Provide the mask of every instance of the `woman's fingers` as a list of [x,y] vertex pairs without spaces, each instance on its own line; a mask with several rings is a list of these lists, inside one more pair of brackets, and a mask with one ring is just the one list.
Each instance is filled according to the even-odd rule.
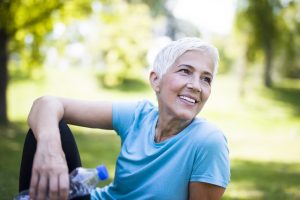
[[39,178],[37,173],[34,169],[32,172],[32,173],[30,185],[29,191],[30,197],[34,198],[36,196],[37,190],[38,180]]
[[68,198],[69,188],[69,175],[66,173],[59,175],[59,189],[60,187],[59,194],[59,199],[66,200]]
[[54,177],[50,177],[49,182],[49,199],[52,200],[57,200],[59,195],[59,187],[58,189],[59,185],[58,183],[59,177],[57,176],[52,176]]
[[68,169],[64,154],[62,151],[56,150],[52,148],[52,151],[48,151],[49,149],[40,146],[37,150],[35,156],[32,169],[32,174],[30,186],[30,197],[33,199],[44,199],[49,198],[50,200],[59,199],[67,199],[68,195],[69,182],[68,173]]
[[37,200],[42,200],[46,199],[48,187],[48,179],[47,175],[43,174],[41,175],[40,175],[39,179],[38,188],[37,197],[36,195],[37,199],[36,197]]
[[34,199],[46,199],[48,196],[50,200],[54,200],[58,199],[61,200],[65,200],[68,198],[69,188],[69,176],[67,173],[57,174],[52,174],[44,173],[46,174],[33,173],[32,179],[31,180],[31,184],[29,192],[30,192],[30,197]]
[[30,197],[34,199],[46,199],[48,196],[50,200],[54,200],[58,199],[61,200],[65,200],[68,198],[69,186],[69,177],[67,173],[51,175],[46,173],[47,174],[41,175],[43,174],[34,173],[31,180],[30,193]]

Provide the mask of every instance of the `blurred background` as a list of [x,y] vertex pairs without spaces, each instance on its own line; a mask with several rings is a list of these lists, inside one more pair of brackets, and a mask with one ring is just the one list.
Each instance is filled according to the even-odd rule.
[[[91,100],[141,100],[145,98],[155,102],[155,97],[148,84],[148,75],[151,64],[158,50],[171,41],[186,36],[200,37],[213,43],[220,50],[220,65],[219,72],[212,87],[212,94],[206,106],[199,115],[215,123],[226,133],[230,149],[231,167],[231,181],[223,199],[300,199],[300,0],[209,0],[109,0],[1,0],[0,5],[0,161],[0,199],[11,199],[18,191],[18,180],[21,152],[27,129],[26,119],[33,101],[38,97],[44,95],[52,95]],[[113,178],[115,162],[120,146],[120,140],[113,132],[72,127],[79,146],[84,167],[93,167],[100,163],[107,164],[112,178],[103,184],[108,184]]]

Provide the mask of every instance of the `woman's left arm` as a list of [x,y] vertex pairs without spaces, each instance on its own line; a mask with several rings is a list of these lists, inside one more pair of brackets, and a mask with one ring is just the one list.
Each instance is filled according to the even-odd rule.
[[190,182],[189,185],[189,200],[220,200],[223,195],[225,191],[225,188],[218,186],[206,183],[200,182]]

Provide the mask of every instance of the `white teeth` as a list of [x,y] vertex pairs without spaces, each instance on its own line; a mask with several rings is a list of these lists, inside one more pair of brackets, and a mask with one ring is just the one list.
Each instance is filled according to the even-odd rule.
[[185,100],[191,103],[196,103],[196,100],[190,98],[185,96],[179,96],[180,98]]

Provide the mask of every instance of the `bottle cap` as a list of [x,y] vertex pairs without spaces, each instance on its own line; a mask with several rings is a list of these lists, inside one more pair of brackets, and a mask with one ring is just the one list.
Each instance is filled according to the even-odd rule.
[[99,165],[98,167],[97,165],[97,169],[96,167],[98,174],[98,176],[100,180],[106,180],[107,179],[109,175],[108,174],[107,168],[103,165]]

